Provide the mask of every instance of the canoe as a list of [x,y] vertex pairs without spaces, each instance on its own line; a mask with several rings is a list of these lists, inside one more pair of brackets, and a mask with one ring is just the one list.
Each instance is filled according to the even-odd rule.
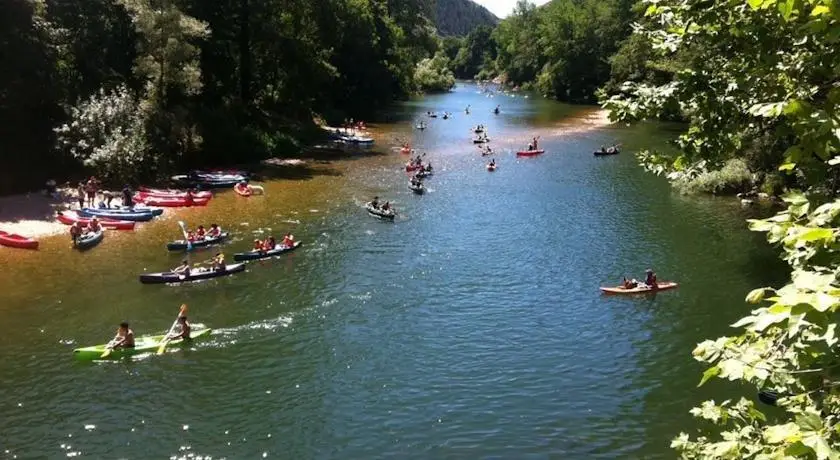
[[378,208],[374,208],[370,203],[366,203],[365,207],[368,213],[373,216],[378,218],[383,219],[393,220],[395,216],[394,210],[384,211]]
[[79,250],[86,250],[94,247],[102,241],[104,237],[104,230],[100,230],[97,232],[90,232],[81,236],[77,238],[74,247]]
[[211,198],[193,198],[191,202],[185,197],[163,197],[146,195],[142,193],[134,194],[133,201],[136,203],[141,203],[149,206],[164,207],[181,207],[202,206],[206,206]]
[[202,270],[193,269],[189,275],[179,273],[169,272],[149,273],[140,275],[139,279],[142,284],[155,284],[178,283],[197,281],[232,275],[244,271],[246,267],[246,263],[239,263],[237,264],[227,264],[225,270],[214,270],[210,269]]
[[416,186],[410,183],[409,184],[408,188],[416,194],[423,194],[425,191],[425,187],[421,184],[423,183],[416,185]]
[[604,152],[599,150],[593,151],[593,155],[596,156],[604,156],[615,155],[620,153],[620,149],[608,149],[608,150]]
[[100,209],[84,208],[76,212],[81,216],[86,217],[92,217],[107,218],[115,220],[122,220],[140,222],[150,221],[155,217],[155,213],[147,209],[132,211],[121,209]]
[[10,247],[24,249],[30,249],[37,250],[39,245],[38,241],[21,235],[2,231],[0,231],[0,245]]
[[[135,338],[135,348],[121,348],[115,349],[104,359],[118,359],[129,356],[145,353],[155,353],[159,346],[165,335],[159,335],[155,336],[144,336]],[[76,358],[82,360],[98,360],[104,352],[107,344],[98,345],[74,349],[73,353]],[[178,339],[168,342],[168,346],[182,346],[188,344],[197,339],[209,337],[211,330],[210,328],[191,330],[191,340],[185,343],[182,339]]]
[[545,152],[545,150],[544,149],[541,149],[537,150],[533,150],[519,151],[517,152],[517,156],[534,156],[539,155]]
[[[138,192],[147,196],[151,196],[161,198],[184,198],[188,195],[186,190],[172,189],[159,189],[144,187],[139,187]],[[198,198],[212,198],[213,196],[212,192],[208,191],[192,191],[193,199]]]
[[233,190],[239,195],[245,197],[249,197],[252,193],[248,186],[243,186],[239,184],[235,184],[237,185],[234,185]]
[[[222,232],[218,237],[212,238],[206,238],[202,240],[198,240],[191,243],[193,248],[210,246],[221,242],[229,236],[228,232]],[[188,246],[186,240],[179,240],[167,243],[167,249],[170,251],[181,251],[186,250]]]
[[495,165],[488,164],[486,167],[487,170],[492,172],[496,170],[497,166]]
[[[71,225],[76,222],[86,225],[90,224],[91,218],[81,216],[75,211],[66,210],[68,211],[63,211],[58,214],[57,219],[60,222],[67,225]],[[121,230],[133,230],[135,226],[136,222],[123,220],[116,220],[105,218],[99,220],[101,226],[107,228]]]
[[295,250],[303,244],[299,241],[296,241],[293,246],[289,247],[287,246],[277,245],[273,250],[265,251],[251,251],[244,253],[238,253],[234,255],[234,261],[244,261],[262,259],[277,256]]
[[196,185],[208,188],[228,188],[246,179],[246,177],[238,175],[228,176],[199,176],[192,178],[186,175],[177,175],[170,178],[175,182],[190,185]]
[[660,291],[672,289],[678,287],[678,283],[669,281],[663,281],[658,283],[658,289],[653,289],[643,284],[635,288],[627,289],[620,286],[614,287],[600,287],[600,289],[603,293],[610,294],[641,294],[654,293]]

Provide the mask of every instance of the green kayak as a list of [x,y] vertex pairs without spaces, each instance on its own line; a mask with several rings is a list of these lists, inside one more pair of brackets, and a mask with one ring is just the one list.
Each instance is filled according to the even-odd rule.
[[[106,359],[117,359],[128,356],[144,353],[155,353],[165,335],[158,335],[154,336],[145,336],[135,338],[135,348],[122,348],[113,350]],[[104,352],[107,344],[74,349],[73,353],[76,358],[83,360],[94,360],[99,359]],[[193,330],[191,333],[192,340],[206,337],[210,335],[211,328]],[[167,346],[179,346],[184,345],[184,340],[178,339],[169,342]]]

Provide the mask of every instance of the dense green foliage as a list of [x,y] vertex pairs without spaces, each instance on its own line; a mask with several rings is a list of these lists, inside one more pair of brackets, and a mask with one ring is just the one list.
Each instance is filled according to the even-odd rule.
[[334,120],[369,117],[379,106],[414,92],[416,65],[436,52],[440,44],[431,21],[434,6],[427,0],[268,0],[257,2],[250,0],[86,0],[82,3],[53,0],[9,0],[0,21],[0,48],[5,64],[0,71],[0,116],[0,157],[5,165],[0,174],[0,192],[37,185],[50,176],[66,177],[70,168],[86,166],[113,180],[154,175],[177,167],[243,162],[287,151],[316,115]]
[[455,84],[455,78],[451,70],[449,70],[449,60],[443,52],[438,52],[434,57],[425,59],[419,63],[415,71],[415,80],[422,91],[430,92],[442,92],[449,91]]
[[495,15],[482,6],[470,0],[435,0],[435,22],[439,33],[443,36],[465,36],[477,27],[485,26],[489,27],[493,27],[500,21]]
[[616,96],[606,101],[614,119],[629,121],[656,117],[675,106],[688,115],[691,123],[678,142],[681,154],[675,158],[658,158],[652,169],[687,174],[699,164],[719,166],[737,159],[774,168],[786,175],[789,186],[802,189],[784,197],[788,208],[768,219],[750,221],[751,230],[766,232],[770,242],[780,246],[792,270],[790,283],[778,289],[760,288],[748,294],[747,302],[761,305],[735,324],[740,334],[701,342],[694,351],[695,358],[710,365],[700,383],[716,377],[776,391],[781,413],[765,414],[751,401],[705,401],[691,413],[712,424],[695,438],[684,432],[672,442],[683,458],[815,458],[820,460],[840,458],[840,374],[837,331],[840,302],[840,255],[837,237],[840,232],[840,200],[836,199],[840,143],[840,53],[835,52],[840,41],[840,11],[836,2],[824,0],[750,0],[746,2],[710,2],[699,0],[650,0],[645,7],[650,20],[638,32],[663,59],[681,59],[687,67],[676,73],[673,81],[658,85],[649,82],[628,85],[623,96]]

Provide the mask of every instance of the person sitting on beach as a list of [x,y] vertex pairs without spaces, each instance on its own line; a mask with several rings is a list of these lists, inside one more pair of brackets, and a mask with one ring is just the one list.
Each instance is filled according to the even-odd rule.
[[215,238],[220,236],[221,235],[221,231],[217,224],[213,223],[212,225],[211,223],[211,227],[207,234],[207,238]]
[[206,237],[207,233],[203,225],[199,225],[196,231],[196,237],[203,240]]
[[224,271],[226,267],[224,260],[224,256],[221,252],[217,252],[215,256],[213,257],[212,262],[212,270]]
[[114,338],[106,347],[110,349],[123,348],[135,348],[134,332],[130,328],[128,322],[122,322],[119,327]]
[[98,232],[102,230],[102,227],[98,219],[99,218],[93,217],[90,221],[88,225],[89,230],[92,232]]
[[184,274],[184,275],[188,276],[190,272],[190,265],[188,261],[187,260],[183,260],[181,264],[177,267],[171,270],[174,273]]

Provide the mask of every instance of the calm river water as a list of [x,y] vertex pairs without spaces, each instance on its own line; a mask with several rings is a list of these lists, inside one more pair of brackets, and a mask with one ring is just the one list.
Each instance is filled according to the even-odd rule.
[[[592,129],[592,108],[570,107],[536,98],[482,95],[474,84],[461,84],[454,92],[398,105],[374,131],[378,147],[342,158],[312,160],[265,183],[267,195],[245,199],[223,191],[207,208],[184,210],[131,232],[110,232],[100,246],[86,253],[71,251],[66,237],[45,240],[39,252],[0,251],[0,458],[238,458],[337,459],[361,458],[674,458],[669,439],[696,426],[687,411],[704,397],[723,397],[732,387],[715,383],[696,389],[703,367],[690,358],[695,343],[727,332],[728,324],[749,310],[742,300],[750,288],[780,282],[785,272],[773,249],[745,229],[745,214],[734,200],[678,196],[663,179],[644,173],[630,153],[596,159],[591,152],[602,144],[621,142],[627,152],[663,144],[674,135],[665,126],[649,126]],[[218,222],[236,235],[224,248],[227,255],[248,249],[255,236],[293,232],[306,246],[279,259],[254,262],[242,275],[183,286],[141,286],[136,275],[177,265],[181,256],[168,254],[163,243],[178,236],[178,218],[192,224]],[[75,362],[71,349],[108,341],[119,321],[129,320],[137,334],[159,333],[171,325],[180,303],[189,303],[191,320],[215,328],[213,338],[165,355],[103,363]],[[598,286],[615,284],[624,274],[640,277],[649,266],[663,279],[679,280],[681,287],[649,298],[601,297]],[[399,138],[411,138],[437,169],[424,196],[410,194],[402,167],[407,158],[393,148]],[[500,169],[489,174],[471,141],[470,126],[486,124]],[[400,213],[393,224],[374,220],[361,208],[374,194],[392,202]],[[433,119],[424,133],[410,128],[428,109],[454,112],[452,120]],[[513,154],[537,134],[547,153],[539,157],[518,159]],[[198,250],[189,257],[196,263],[210,256]],[[502,114],[490,113],[500,103]]]

